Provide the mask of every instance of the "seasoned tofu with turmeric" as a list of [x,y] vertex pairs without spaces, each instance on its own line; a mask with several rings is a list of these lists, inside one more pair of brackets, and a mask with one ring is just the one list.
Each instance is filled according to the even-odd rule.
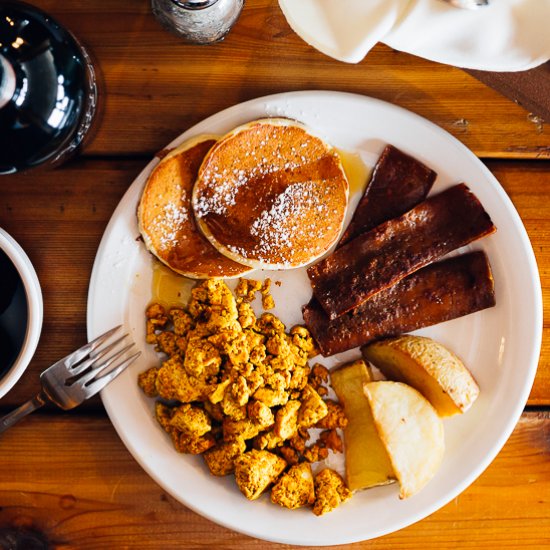
[[313,509],[314,514],[320,516],[333,510],[341,504],[351,498],[352,494],[347,487],[342,477],[334,470],[327,468],[317,474],[315,478],[315,501]]
[[191,436],[200,437],[210,431],[212,427],[210,417],[203,408],[186,403],[174,408],[169,423],[169,425]]
[[156,382],[158,374],[159,367],[155,366],[143,372],[138,375],[138,384],[144,393],[149,397],[154,397],[158,396],[158,391],[156,386]]
[[253,500],[257,499],[279,476],[287,466],[286,461],[277,455],[269,451],[252,449],[252,450],[237,457],[234,462],[235,466],[235,477],[237,485],[246,498]]
[[235,459],[239,456],[244,453],[246,449],[246,445],[243,439],[238,439],[228,442],[224,442],[211,449],[207,450],[203,455],[205,461],[212,475],[219,476],[224,476],[234,472],[235,468]]
[[307,505],[311,505],[315,502],[314,480],[310,464],[305,462],[292,466],[288,472],[282,475],[272,489],[271,494],[271,502],[290,509],[296,509]]
[[328,414],[328,406],[315,389],[310,385],[306,385],[302,393],[301,406],[298,415],[298,423],[301,428],[308,428],[313,426],[316,424]]
[[[307,327],[296,326],[287,331],[281,320],[271,313],[255,314],[252,304],[259,292],[264,309],[274,307],[268,279],[264,283],[241,278],[234,294],[222,280],[206,280],[194,287],[187,307],[166,308],[153,303],[146,310],[146,339],[162,354],[160,364],[138,375],[138,384],[147,396],[157,398],[155,416],[179,453],[201,454],[210,473],[216,477],[234,473],[238,487],[247,498],[254,500],[273,484],[272,501],[290,509],[313,505],[313,480],[310,463],[326,458],[330,452],[343,452],[337,431],[344,425],[345,418],[339,406],[322,398],[328,393],[328,372],[318,365],[311,369],[307,361],[318,353]],[[309,428],[326,427],[317,441],[307,445]]]

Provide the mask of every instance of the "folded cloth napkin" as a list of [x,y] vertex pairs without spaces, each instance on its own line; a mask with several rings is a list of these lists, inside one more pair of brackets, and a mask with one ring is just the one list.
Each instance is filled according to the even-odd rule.
[[547,28],[550,17],[550,0],[492,0],[489,6],[475,10],[458,9],[439,0],[279,0],[280,6],[292,29],[307,42],[324,53],[339,60],[352,63],[358,63],[379,40],[393,48],[436,61],[464,68],[495,71],[517,71],[532,68],[550,59],[550,33]]

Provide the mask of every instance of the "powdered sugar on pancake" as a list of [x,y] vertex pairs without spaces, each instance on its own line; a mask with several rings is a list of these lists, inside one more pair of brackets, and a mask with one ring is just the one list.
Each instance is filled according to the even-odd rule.
[[191,278],[232,277],[240,276],[249,272],[250,268],[234,261],[221,254],[202,235],[197,228],[191,206],[191,192],[202,160],[216,140],[214,136],[200,136],[190,140],[167,154],[155,168],[149,177],[142,194],[138,209],[138,219],[140,231],[146,246],[159,260],[177,272]]
[[347,204],[348,185],[339,157],[333,148],[308,132],[300,125],[287,120],[265,119],[236,129],[218,142],[207,155],[201,167],[193,193],[192,203],[196,218],[203,233],[221,253],[236,261],[258,268],[285,269],[307,264],[327,251],[339,236]]

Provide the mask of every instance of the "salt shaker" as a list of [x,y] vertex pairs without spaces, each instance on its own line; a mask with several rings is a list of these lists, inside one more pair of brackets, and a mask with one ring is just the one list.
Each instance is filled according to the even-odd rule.
[[152,11],[159,22],[168,30],[184,38],[189,42],[197,44],[207,44],[222,40],[230,30],[238,18],[242,9],[244,0],[152,0]]

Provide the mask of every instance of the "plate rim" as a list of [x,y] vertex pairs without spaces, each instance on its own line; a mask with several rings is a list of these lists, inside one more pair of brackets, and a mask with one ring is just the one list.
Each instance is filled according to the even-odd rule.
[[[255,538],[285,544],[327,546],[368,540],[398,531],[427,517],[444,506],[462,492],[480,476],[499,453],[514,429],[524,408],[534,381],[538,365],[542,340],[543,316],[542,292],[538,267],[532,246],[522,221],[513,203],[496,178],[477,156],[455,137],[431,121],[407,109],[379,99],[354,93],[326,90],[302,90],[260,96],[234,105],[215,113],[193,125],[170,142],[164,149],[174,147],[200,132],[200,126],[211,124],[213,120],[231,116],[261,102],[290,100],[294,97],[315,96],[323,98],[338,97],[351,100],[379,104],[430,128],[443,136],[464,154],[470,157],[484,174],[496,184],[494,188],[507,208],[507,214],[511,215],[526,256],[531,279],[535,309],[532,313],[535,329],[530,355],[525,363],[529,366],[524,372],[527,383],[522,387],[521,396],[510,410],[508,421],[489,451],[464,478],[443,496],[389,528],[379,528],[360,538],[338,534],[338,540],[318,540],[314,536],[302,541],[282,536],[264,535],[253,529],[227,521],[194,505],[192,499],[187,500],[174,495],[174,489],[161,480],[138,453],[117,419],[108,397],[108,389],[101,392],[102,400],[112,424],[131,455],[157,484],[188,508],[219,525]],[[89,339],[95,336],[92,327],[93,296],[96,290],[100,261],[108,242],[108,238],[116,222],[123,205],[135,191],[136,183],[148,174],[160,160],[154,156],[133,180],[116,207],[105,229],[94,260],[89,287],[87,305],[87,331]]]

